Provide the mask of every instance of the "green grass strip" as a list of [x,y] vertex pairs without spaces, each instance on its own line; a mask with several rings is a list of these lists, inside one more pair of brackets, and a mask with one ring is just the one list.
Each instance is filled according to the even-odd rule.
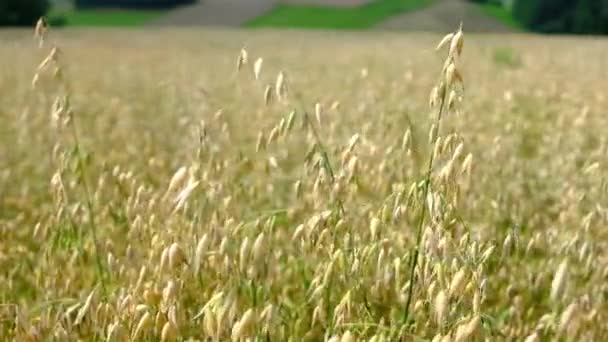
[[159,17],[165,13],[164,11],[142,10],[76,10],[72,11],[64,11],[52,12],[49,17],[52,24],[63,26],[83,26],[102,27],[107,26],[112,27],[126,27],[139,26]]
[[377,24],[394,15],[413,10],[422,8],[431,4],[435,0],[376,0],[367,4],[355,7],[333,7],[298,5],[280,5],[276,7],[272,11],[249,22],[244,26],[253,27],[287,27],[310,28],[353,29],[359,29],[368,28]]

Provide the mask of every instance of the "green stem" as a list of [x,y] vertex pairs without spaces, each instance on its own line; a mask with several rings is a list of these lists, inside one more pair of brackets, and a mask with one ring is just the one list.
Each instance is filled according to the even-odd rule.
[[[431,185],[432,177],[431,179],[434,160],[434,154],[435,146],[437,143],[437,138],[435,137],[430,155],[425,177],[422,201],[422,211],[418,222],[416,236],[416,243],[414,252],[410,265],[409,285],[403,322],[405,324],[407,323],[409,316],[409,312],[413,295],[413,291],[415,286],[415,270],[417,266],[419,257],[422,237],[422,232],[426,215],[427,206],[426,202]],[[440,106],[435,123],[436,125],[437,132],[439,132],[442,115],[444,110],[447,90],[446,89],[442,97]]]
[[[331,185],[335,185],[335,173],[329,159],[328,153],[323,144],[318,133],[315,128],[314,125],[310,119],[308,114],[305,110],[303,113],[304,117],[314,136],[316,141],[316,147],[320,150],[323,161],[323,168],[327,171],[330,178]],[[344,216],[346,212],[343,204],[341,200],[338,198],[336,199],[341,216]]]
[[71,123],[73,139],[76,147],[79,169],[79,174],[85,194],[89,223],[93,240],[98,276],[100,280],[102,289],[103,296],[105,297],[107,293],[103,267],[100,255],[100,250],[97,237],[97,227],[94,214],[93,202],[86,172],[85,161],[80,148],[80,141],[74,117],[70,117]]

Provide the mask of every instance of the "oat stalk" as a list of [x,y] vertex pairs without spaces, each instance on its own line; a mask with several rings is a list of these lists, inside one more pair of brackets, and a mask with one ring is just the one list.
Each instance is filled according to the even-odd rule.
[[[434,153],[432,153],[437,143],[437,139],[435,139],[430,155],[425,175],[423,193],[422,211],[419,217],[416,229],[416,242],[413,256],[409,259],[411,260],[409,267],[409,285],[406,299],[405,314],[404,312],[403,322],[407,324],[416,279],[415,274],[415,270],[417,266],[420,252],[423,229],[427,212],[426,199],[431,188],[433,164],[434,164]],[[446,93],[445,91],[441,99],[439,109],[436,116],[435,124],[439,132],[441,120],[444,112],[446,97]]]

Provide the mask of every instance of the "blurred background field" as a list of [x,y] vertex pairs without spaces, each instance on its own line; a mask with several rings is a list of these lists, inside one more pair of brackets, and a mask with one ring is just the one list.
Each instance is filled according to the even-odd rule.
[[469,31],[492,32],[515,30],[549,33],[604,34],[608,32],[608,11],[606,1],[570,0],[262,0],[28,0],[3,0],[0,10],[0,25],[18,25],[31,24],[42,15],[47,14],[51,22],[60,26],[137,26],[149,24],[168,26],[228,26],[339,29],[359,30],[368,28],[397,29],[412,31],[443,31],[454,21],[463,20],[468,23]]

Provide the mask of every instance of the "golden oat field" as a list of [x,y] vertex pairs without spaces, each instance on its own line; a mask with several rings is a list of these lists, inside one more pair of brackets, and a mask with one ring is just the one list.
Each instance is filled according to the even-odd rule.
[[442,35],[415,33],[352,33],[255,30],[50,30],[41,46],[30,31],[0,31],[0,341],[601,341],[608,338],[608,107],[608,52],[605,39],[545,36],[467,34],[466,30],[448,36],[437,51]]

